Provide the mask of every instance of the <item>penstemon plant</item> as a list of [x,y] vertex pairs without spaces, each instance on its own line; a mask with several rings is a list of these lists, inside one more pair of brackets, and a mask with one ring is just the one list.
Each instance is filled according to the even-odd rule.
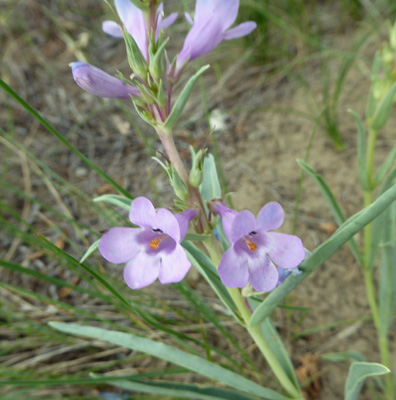
[[[186,13],[186,18],[191,26],[180,52],[170,60],[166,50],[168,42],[164,32],[178,18],[175,12],[165,18],[163,4],[155,0],[115,0],[114,21],[103,21],[103,32],[124,40],[131,73],[127,78],[120,73],[115,77],[90,64],[78,61],[71,64],[73,78],[82,89],[96,96],[115,99],[130,99],[138,115],[155,130],[165,152],[157,161],[164,169],[175,194],[173,210],[155,207],[149,199],[141,196],[135,198],[116,183],[120,195],[104,195],[93,200],[115,206],[129,213],[130,225],[110,227],[87,251],[80,265],[97,250],[108,262],[125,265],[123,275],[126,285],[133,290],[144,288],[158,279],[161,284],[181,283],[192,266],[198,270],[231,314],[253,339],[278,381],[277,391],[263,386],[229,369],[191,353],[131,333],[69,323],[51,322],[52,327],[62,332],[101,340],[161,358],[228,387],[190,385],[166,381],[118,380],[112,384],[127,390],[174,398],[211,399],[240,399],[301,400],[305,398],[286,349],[271,321],[270,314],[298,284],[316,270],[344,244],[348,243],[355,258],[361,264],[374,323],[377,329],[382,363],[353,362],[345,386],[345,400],[358,399],[365,378],[387,374],[378,395],[388,400],[395,399],[394,378],[389,373],[392,366],[389,344],[389,331],[396,303],[395,234],[396,218],[395,211],[396,146],[375,174],[374,155],[377,134],[387,121],[396,98],[396,25],[391,29],[390,40],[377,55],[374,62],[372,84],[366,115],[366,127],[356,113],[352,112],[357,124],[359,144],[358,149],[359,171],[365,208],[347,220],[327,184],[310,166],[300,160],[300,165],[319,185],[334,214],[339,227],[331,237],[311,252],[305,249],[300,238],[291,234],[276,232],[283,224],[286,215],[280,203],[271,202],[263,206],[256,217],[248,210],[237,211],[226,205],[226,193],[222,193],[214,158],[206,148],[191,149],[191,168],[186,168],[173,137],[173,131],[198,80],[210,66],[204,66],[189,78],[175,100],[174,92],[191,61],[212,51],[224,40],[235,39],[250,34],[256,27],[256,22],[248,21],[234,27],[239,7],[239,0],[196,0],[194,19]],[[377,297],[374,281],[377,253],[381,253],[379,291]],[[360,248],[354,237],[362,231],[365,239]],[[100,284],[109,289],[105,280],[98,278]],[[3,82],[2,87],[11,92]]]

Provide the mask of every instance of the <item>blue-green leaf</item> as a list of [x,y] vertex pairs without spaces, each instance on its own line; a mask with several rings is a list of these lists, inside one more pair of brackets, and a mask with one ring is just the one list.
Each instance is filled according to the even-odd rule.
[[91,255],[97,251],[100,239],[99,239],[93,243],[87,250],[83,256],[80,260],[80,263],[84,263]]
[[[279,363],[291,382],[293,383],[296,388],[299,388],[300,386],[299,382],[295,373],[295,370],[288,353],[276,329],[273,325],[269,316],[260,325],[261,330],[265,339]],[[251,296],[248,300],[250,307],[251,305],[253,312],[260,303]]]
[[381,103],[378,108],[374,116],[371,124],[371,128],[376,131],[382,128],[387,122],[389,118],[394,102],[396,91],[396,83],[394,83]]
[[185,106],[198,79],[209,67],[209,64],[200,68],[198,72],[191,77],[183,89],[181,93],[175,103],[172,107],[170,114],[165,122],[163,127],[166,132],[171,132],[178,121]]
[[380,321],[379,332],[382,337],[387,337],[389,328],[393,320],[396,302],[396,236],[395,232],[396,226],[396,210],[394,205],[387,209],[381,217],[383,233],[382,238],[382,243],[380,243],[381,253],[381,258],[379,284],[379,316]]
[[274,391],[261,386],[229,370],[195,355],[190,354],[178,349],[165,344],[131,334],[89,326],[56,322],[49,322],[50,326],[65,333],[92,338],[110,343],[133,350],[142,352],[175,364],[236,389],[255,396],[270,400],[287,400],[288,398],[279,394]]
[[[181,397],[185,399],[210,400],[257,400],[257,398],[230,390],[208,386],[202,386],[163,381],[153,382],[129,380],[121,380],[119,381],[108,382],[115,386],[127,390],[135,392],[139,392],[161,396],[166,396],[169,398],[177,398]],[[278,398],[284,398],[283,396]]]
[[[332,212],[337,224],[340,225],[345,222],[346,218],[339,204],[336,199],[331,190],[320,174],[316,173],[316,171],[302,160],[298,160],[297,162],[304,171],[312,178],[319,188],[330,209]],[[354,238],[351,238],[349,245],[352,253],[357,261],[361,263],[362,256],[358,246]]]
[[320,357],[323,359],[329,361],[336,362],[347,361],[347,360],[363,362],[366,361],[364,356],[360,353],[356,351],[349,351],[345,352],[331,353],[324,354]]
[[361,362],[354,362],[351,366],[349,372],[346,383],[345,390],[345,400],[358,400],[359,395],[363,386],[365,380],[369,377],[377,376],[386,374],[390,372],[388,368],[382,365],[377,363]]
[[299,267],[302,271],[301,275],[295,276],[291,275],[279,286],[272,292],[268,296],[253,314],[250,322],[251,326],[256,326],[268,316],[285,298],[297,285],[322,265],[322,263],[332,256],[341,246],[347,242],[357,233],[384,211],[390,205],[396,200],[396,186],[393,186],[370,205],[344,222],[332,236],[313,251],[312,253]]
[[212,154],[208,154],[205,158],[203,166],[203,179],[202,183],[200,187],[200,191],[203,201],[206,202],[215,199],[221,198],[221,187],[219,181],[215,160]]
[[131,198],[126,198],[126,197],[114,194],[107,194],[94,198],[93,201],[96,202],[103,202],[111,204],[121,208],[127,211],[129,211],[131,206],[132,200]]
[[226,288],[222,283],[217,272],[216,268],[210,258],[194,245],[190,242],[186,241],[183,241],[182,245],[186,251],[188,257],[193,266],[194,266],[207,281],[220,299],[227,308],[238,321],[242,322],[238,314],[234,303],[229,293]]
[[358,164],[358,168],[359,176],[362,188],[365,190],[369,189],[367,178],[366,167],[366,132],[362,121],[355,111],[351,110],[347,110],[354,118],[358,133],[358,147],[357,152]]

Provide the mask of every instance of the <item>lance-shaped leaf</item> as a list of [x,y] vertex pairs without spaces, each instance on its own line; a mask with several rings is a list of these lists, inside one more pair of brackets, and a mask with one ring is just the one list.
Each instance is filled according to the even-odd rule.
[[288,398],[279,394],[274,391],[261,386],[240,375],[198,356],[190,354],[168,345],[131,334],[89,326],[56,322],[49,322],[50,326],[65,333],[92,338],[114,344],[118,346],[145,353],[175,364],[236,389],[246,393],[270,400],[287,400]]
[[391,205],[380,217],[383,223],[382,226],[382,243],[380,243],[381,251],[380,277],[379,280],[379,315],[380,319],[379,330],[380,337],[386,338],[388,334],[389,329],[394,317],[395,306],[396,302],[396,246],[396,236],[395,232],[396,220],[396,212],[395,205]]
[[84,263],[90,256],[98,250],[98,247],[100,239],[99,239],[93,243],[88,249],[80,260],[80,263]]
[[[336,199],[331,190],[321,175],[319,174],[307,164],[301,160],[296,161],[301,167],[315,182],[318,186],[323,196],[331,210],[338,226],[345,222],[346,218],[339,204]],[[352,252],[356,260],[360,263],[362,256],[358,246],[354,238],[352,238],[349,244]]]
[[95,202],[103,202],[111,204],[121,208],[127,211],[129,211],[131,206],[132,200],[131,198],[127,198],[123,196],[112,194],[107,194],[95,198],[95,199],[92,200]]
[[299,267],[302,271],[301,275],[295,276],[291,275],[279,286],[272,292],[268,296],[253,314],[250,323],[251,326],[256,326],[268,316],[286,297],[295,287],[317,269],[329,258],[344,244],[349,241],[352,237],[377,217],[390,205],[396,200],[396,185],[388,190],[369,206],[359,212],[346,221],[339,228],[332,236],[313,251],[311,255]]
[[374,116],[371,124],[371,128],[376,131],[380,129],[385,125],[389,118],[394,102],[396,91],[396,83],[394,83],[381,103],[378,108]]
[[167,132],[171,132],[173,128],[176,124],[179,119],[184,108],[189,98],[196,83],[199,78],[203,73],[205,71],[209,68],[209,64],[200,68],[198,72],[191,77],[183,89],[181,93],[172,108],[170,114],[164,124],[164,130]]
[[[248,395],[225,389],[208,386],[202,386],[163,381],[152,382],[129,380],[120,380],[118,381],[108,382],[113,385],[122,389],[137,392],[151,394],[159,396],[165,396],[168,398],[178,398],[200,400],[257,400],[257,397],[252,397]],[[284,399],[284,396],[280,395],[279,399]]]
[[358,165],[358,169],[361,185],[364,190],[368,190],[369,188],[366,171],[366,132],[364,128],[363,123],[360,118],[356,113],[356,112],[352,110],[347,110],[354,118],[358,133],[358,147],[357,151]]
[[200,187],[200,191],[203,201],[206,202],[215,199],[221,198],[221,187],[219,181],[215,160],[212,154],[208,154],[205,158],[203,166],[203,179],[202,183]]
[[345,388],[345,400],[358,400],[359,396],[365,380],[370,377],[372,377],[386,374],[390,372],[388,368],[382,365],[377,363],[361,362],[354,362],[351,366],[348,375]]

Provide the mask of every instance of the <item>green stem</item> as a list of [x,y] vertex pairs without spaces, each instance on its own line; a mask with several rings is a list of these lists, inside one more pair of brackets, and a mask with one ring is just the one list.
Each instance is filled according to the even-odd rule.
[[[389,342],[387,332],[383,333],[381,328],[379,308],[377,303],[376,294],[373,276],[373,266],[371,265],[372,222],[364,228],[364,252],[363,269],[366,292],[367,297],[377,332],[382,364],[390,368]],[[369,133],[366,155],[366,173],[368,186],[368,190],[364,190],[364,206],[367,207],[372,203],[374,190],[377,184],[374,180],[373,176],[374,160],[376,138],[378,132],[371,129]],[[394,390],[392,376],[390,373],[385,376],[385,398],[388,400],[394,400]]]
[[[273,372],[287,393],[295,400],[304,400],[304,397],[299,387],[296,387],[287,375],[276,357],[272,351],[261,330],[260,326],[252,327],[250,325],[251,313],[246,303],[246,299],[242,295],[240,290],[235,288],[227,288],[245,324],[245,327],[268,363]],[[211,238],[204,242],[204,244],[213,262],[218,266],[220,262],[222,254],[216,240],[213,235]]]

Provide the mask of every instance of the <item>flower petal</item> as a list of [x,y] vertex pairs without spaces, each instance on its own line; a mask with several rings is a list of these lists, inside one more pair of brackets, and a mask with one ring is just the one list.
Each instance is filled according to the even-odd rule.
[[274,232],[264,233],[265,246],[272,261],[281,268],[289,269],[297,267],[305,258],[305,250],[301,241],[297,236]]
[[183,279],[191,267],[191,263],[188,259],[184,249],[177,243],[176,246],[171,252],[167,253],[165,251],[161,252],[161,265],[159,273],[159,279],[162,284],[172,283],[179,282]]
[[136,255],[139,251],[140,247],[137,241],[137,235],[142,231],[138,228],[117,227],[111,229],[103,235],[99,242],[99,251],[105,259],[115,264],[124,263],[128,261]]
[[115,0],[115,3],[118,14],[126,29],[133,38],[137,44],[143,55],[147,61],[148,39],[145,24],[144,13],[129,0]]
[[192,24],[193,26],[194,22],[191,16],[188,12],[185,12],[184,14],[187,21],[191,26]]
[[170,15],[163,19],[158,23],[158,30],[165,29],[172,25],[176,20],[178,16],[178,13],[177,12],[170,14]]
[[156,214],[155,209],[153,205],[150,200],[144,197],[139,197],[134,199],[131,205],[129,216],[130,221],[134,224],[145,228],[149,228],[149,229],[153,228],[156,220]]
[[178,59],[177,63],[179,67],[189,56],[191,61],[196,58],[208,53],[216,47],[223,39],[223,34],[221,24],[219,20],[217,20],[215,14],[209,19],[198,22],[194,22],[194,24],[188,33],[185,40],[182,50],[178,55]]
[[179,224],[180,230],[180,241],[184,241],[183,240],[186,235],[188,230],[188,226],[190,221],[197,216],[198,212],[198,210],[193,209],[189,209],[185,211],[177,214],[173,214],[174,216],[177,220]]
[[218,272],[221,279],[224,285],[228,287],[235,288],[241,288],[245,287],[248,281],[249,275],[247,261],[247,256],[242,252],[237,252],[234,246],[232,246],[224,253],[219,265]]
[[223,32],[227,30],[235,21],[237,17],[239,6],[239,0],[215,0],[214,12],[217,18],[221,21],[222,27]]
[[225,32],[224,37],[224,39],[228,40],[237,38],[245,36],[251,33],[257,26],[256,22],[251,21],[247,21],[243,23],[242,23],[235,27]]
[[89,93],[106,98],[110,98],[129,99],[131,95],[134,96],[139,96],[139,90],[135,87],[126,84],[119,79],[115,78],[98,68],[84,62],[75,62],[71,64],[73,77],[76,83],[83,89]]
[[197,0],[196,2],[194,20],[196,22],[206,20],[212,16],[214,11],[216,0],[215,1],[211,0]]
[[237,211],[231,209],[221,202],[219,201],[215,201],[210,203],[210,206],[212,210],[216,213],[220,215],[223,228],[225,235],[226,236],[228,241],[231,242],[231,229],[234,219],[238,213],[237,212]]
[[238,213],[234,219],[232,224],[231,231],[231,243],[235,243],[243,237],[256,230],[256,220],[253,214],[249,210],[245,210]]
[[115,22],[113,21],[107,20],[102,23],[102,30],[109,35],[114,37],[121,38],[123,37],[123,32],[122,34],[121,26]]
[[260,211],[257,217],[257,229],[260,230],[267,231],[277,229],[282,226],[285,216],[284,210],[280,204],[276,202],[270,202],[265,205]]
[[266,255],[262,257],[258,258],[248,258],[249,282],[255,290],[259,292],[268,292],[274,289],[277,285],[279,281],[279,277],[277,269],[274,265]]
[[168,235],[172,238],[179,244],[181,240],[180,227],[178,221],[174,215],[168,210],[163,208],[157,210],[155,219],[153,222],[152,228],[156,228],[161,230],[164,233]]
[[140,252],[127,263],[124,269],[124,279],[127,285],[132,289],[139,289],[143,287],[147,286],[154,282],[157,278],[159,273],[160,265],[160,259],[157,255],[151,256],[144,252]]

